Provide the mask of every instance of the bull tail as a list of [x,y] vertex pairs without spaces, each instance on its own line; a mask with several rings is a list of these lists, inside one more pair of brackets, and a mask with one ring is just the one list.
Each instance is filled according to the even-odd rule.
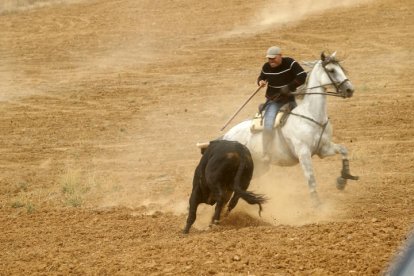
[[[248,175],[244,175],[246,167],[246,158],[242,158],[240,163],[235,177],[234,188],[234,194],[229,204],[229,211],[235,207],[239,198],[241,198],[251,205],[255,204],[259,204],[259,216],[261,215],[262,209],[262,205],[268,200],[265,196],[261,194],[257,194],[246,190],[249,186],[253,171],[253,166],[251,172],[250,171]],[[247,159],[248,161],[252,159]]]
[[244,200],[248,203],[252,205],[254,204],[258,204],[259,206],[259,216],[261,216],[261,213],[263,209],[262,206],[267,200],[267,199],[264,195],[258,194],[248,191],[244,191],[240,189],[241,190],[237,191],[235,189],[235,194],[242,198]]

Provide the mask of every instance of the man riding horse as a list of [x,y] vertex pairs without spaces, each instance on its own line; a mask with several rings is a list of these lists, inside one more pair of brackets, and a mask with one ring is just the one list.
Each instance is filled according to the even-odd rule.
[[[351,98],[355,91],[351,82],[347,77],[344,70],[336,56],[336,52],[328,56],[322,51],[321,58],[314,63],[306,82],[306,87],[301,93],[294,92],[290,94],[303,95],[303,99],[292,111],[282,127],[270,134],[272,138],[272,147],[266,150],[272,165],[285,166],[291,166],[300,163],[307,181],[310,193],[314,203],[318,205],[319,201],[316,189],[316,183],[311,156],[317,155],[321,158],[340,154],[342,158],[342,169],[340,175],[337,179],[337,189],[344,190],[348,180],[357,180],[358,176],[353,176],[350,172],[348,154],[348,149],[343,145],[332,142],[333,134],[333,128],[327,113],[327,96],[333,96],[340,97],[344,99]],[[268,84],[268,90],[266,94],[269,98],[267,106],[267,116],[272,115],[272,122],[275,114],[274,109],[280,107],[281,102],[293,101],[288,96],[284,98],[283,91],[291,91],[304,81],[307,74],[303,70],[294,60],[280,57],[280,49],[271,47],[268,51],[269,62],[263,66],[263,71],[258,80],[259,85]],[[262,157],[263,153],[263,140],[269,140],[269,137],[265,138],[264,132],[252,132],[253,119],[244,121],[236,125],[223,135],[222,140],[237,141],[248,147],[254,160]],[[277,61],[271,68],[272,58],[280,61],[277,67]],[[273,128],[272,124],[267,124],[269,130]]]
[[289,102],[291,110],[296,106],[295,97],[289,93],[295,91],[297,87],[305,83],[307,75],[303,68],[292,58],[288,57],[282,57],[282,53],[280,47],[272,46],[267,51],[266,57],[269,59],[262,67],[262,69],[257,81],[257,84],[262,87],[267,85],[266,96],[265,94],[266,100],[264,107],[260,109],[265,111],[264,118],[263,141],[263,161],[267,163],[270,162],[270,153],[272,146],[273,134],[274,136],[273,128],[276,116],[281,107]]

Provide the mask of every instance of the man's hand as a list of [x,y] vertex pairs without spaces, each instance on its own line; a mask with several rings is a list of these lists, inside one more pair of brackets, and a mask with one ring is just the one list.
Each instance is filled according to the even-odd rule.
[[285,85],[285,86],[280,87],[280,93],[283,95],[289,95],[291,91],[290,90],[288,86],[289,85]]
[[260,80],[258,84],[260,87],[263,87],[267,85],[267,81],[265,80]]

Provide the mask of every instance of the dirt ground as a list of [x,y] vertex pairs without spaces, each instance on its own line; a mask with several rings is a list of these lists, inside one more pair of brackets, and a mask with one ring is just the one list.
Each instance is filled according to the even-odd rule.
[[[414,222],[414,172],[413,88],[414,2],[409,0],[347,1],[292,1],[283,0],[223,1],[150,1],[144,0],[12,1],[0,3],[0,130],[0,275],[371,275],[386,274],[392,261],[403,245]],[[317,60],[322,50],[337,51],[356,90],[351,99],[329,98],[328,111],[334,130],[334,141],[348,146],[352,173],[360,176],[360,180],[351,182],[343,192],[334,188],[341,169],[340,155],[323,160],[313,157],[318,190],[323,203],[319,209],[312,208],[305,179],[299,166],[286,168],[274,167],[268,174],[253,179],[250,190],[265,193],[270,199],[261,218],[257,214],[257,209],[241,202],[219,227],[207,228],[213,207],[202,205],[196,223],[188,236],[181,234],[186,218],[193,173],[201,155],[194,144],[221,136],[220,128],[256,88],[255,82],[263,63],[266,48],[278,44],[287,56],[291,56],[301,62]],[[253,99],[229,127],[253,115],[263,98],[261,93]]]

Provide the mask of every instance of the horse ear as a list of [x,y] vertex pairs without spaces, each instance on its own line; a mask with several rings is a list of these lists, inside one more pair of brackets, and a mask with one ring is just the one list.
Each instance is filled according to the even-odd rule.
[[325,54],[324,50],[323,52],[322,50],[321,56],[321,60],[324,61],[326,57]]
[[335,58],[337,51],[336,51],[329,57],[334,58]]

